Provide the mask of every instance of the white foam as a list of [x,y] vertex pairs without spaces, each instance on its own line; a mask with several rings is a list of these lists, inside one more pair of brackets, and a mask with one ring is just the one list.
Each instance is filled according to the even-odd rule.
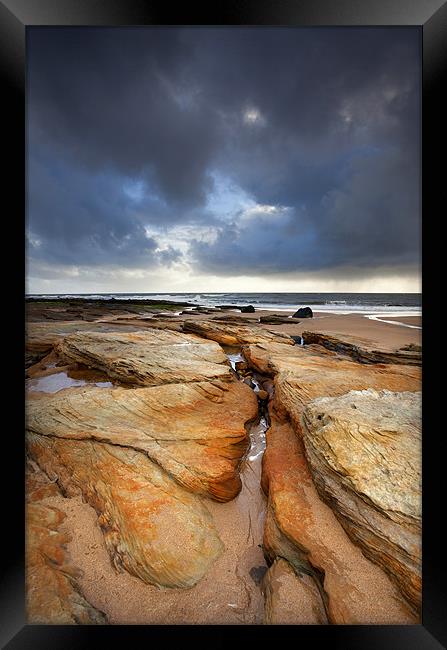
[[[366,315],[366,318],[377,321],[395,325],[416,329],[422,329],[422,326],[413,325],[397,321],[386,320],[384,317],[389,316],[389,313],[381,313],[383,314]],[[406,312],[402,312],[400,313],[393,313],[393,316],[399,317],[412,316],[420,316],[421,314],[410,313]]]

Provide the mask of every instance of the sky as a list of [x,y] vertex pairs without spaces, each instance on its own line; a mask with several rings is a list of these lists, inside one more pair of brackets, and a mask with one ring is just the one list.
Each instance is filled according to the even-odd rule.
[[411,292],[420,290],[420,74],[420,33],[419,28],[155,28],[28,28],[27,33],[27,186],[26,267],[28,293],[293,291]]

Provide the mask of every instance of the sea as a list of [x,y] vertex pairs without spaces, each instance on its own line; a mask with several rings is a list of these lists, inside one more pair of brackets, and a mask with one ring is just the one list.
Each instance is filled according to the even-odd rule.
[[237,306],[252,305],[257,309],[263,309],[271,311],[289,311],[308,306],[314,311],[342,314],[356,313],[363,314],[385,314],[397,316],[414,316],[422,314],[422,295],[418,293],[194,293],[151,293],[101,293],[79,294],[28,294],[34,298],[78,298],[130,300],[140,299],[165,300],[176,302],[188,302],[202,306],[233,305]]

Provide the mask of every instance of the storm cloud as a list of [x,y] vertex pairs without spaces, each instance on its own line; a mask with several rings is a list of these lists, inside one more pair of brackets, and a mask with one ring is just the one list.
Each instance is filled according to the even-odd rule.
[[27,102],[28,133],[27,250],[35,279],[75,267],[79,275],[97,267],[102,274],[160,272],[165,269],[181,275],[261,277],[323,272],[329,277],[348,267],[352,274],[372,275],[378,267],[392,274],[417,271],[420,260],[420,36],[417,28],[250,28],[31,28],[28,33],[28,79]]

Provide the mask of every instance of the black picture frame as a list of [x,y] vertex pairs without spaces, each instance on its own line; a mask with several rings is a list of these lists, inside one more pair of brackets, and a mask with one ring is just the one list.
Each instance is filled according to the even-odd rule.
[[[215,648],[236,644],[247,645],[261,641],[279,643],[289,637],[294,644],[323,644],[345,650],[373,649],[438,650],[446,643],[445,594],[441,573],[443,564],[442,507],[436,500],[440,479],[443,475],[441,445],[444,434],[435,409],[434,383],[429,378],[429,368],[435,355],[436,336],[432,327],[436,303],[431,283],[437,274],[436,259],[443,261],[441,242],[429,234],[441,202],[442,168],[435,165],[435,154],[441,133],[443,116],[441,74],[445,68],[447,44],[447,4],[441,0],[279,0],[230,0],[193,6],[189,2],[175,7],[168,2],[136,0],[0,0],[0,63],[6,92],[3,99],[7,130],[13,137],[7,156],[7,173],[3,192],[10,198],[9,217],[18,227],[15,234],[3,243],[23,251],[23,228],[26,203],[25,188],[25,36],[27,27],[39,25],[70,26],[177,25],[399,26],[417,26],[421,29],[423,49],[423,119],[422,138],[423,154],[422,197],[424,378],[423,383],[423,597],[422,624],[411,626],[61,626],[34,626],[26,624],[24,589],[24,441],[15,419],[3,459],[11,474],[3,500],[4,544],[0,606],[0,639],[3,647],[13,650],[24,648],[95,648],[113,642],[131,647],[143,642],[183,645],[191,641]],[[23,353],[23,330],[17,329],[17,348],[8,345],[12,369],[21,368],[20,349]],[[25,285],[25,265],[17,252],[15,273],[7,269],[19,284]],[[25,313],[20,288],[9,304],[19,314]],[[20,400],[23,393],[23,378],[18,370],[11,370]]]

